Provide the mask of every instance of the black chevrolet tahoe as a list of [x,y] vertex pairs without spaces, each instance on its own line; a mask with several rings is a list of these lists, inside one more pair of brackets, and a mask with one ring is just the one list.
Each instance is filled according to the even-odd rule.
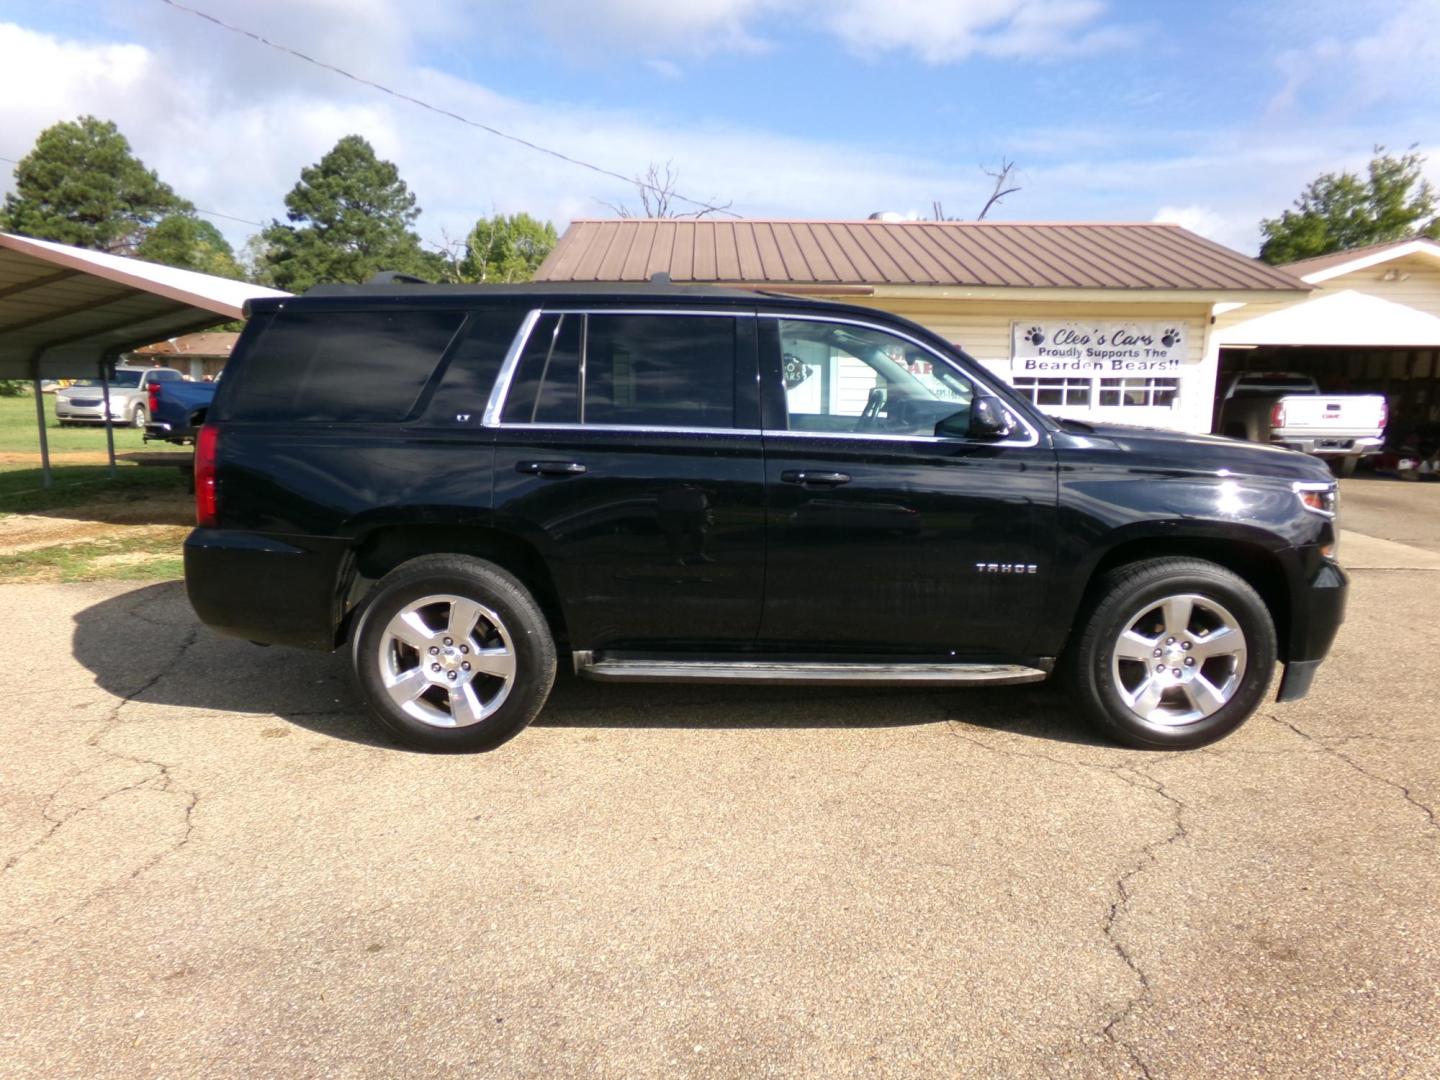
[[731,290],[666,286],[467,287],[394,284],[319,287],[298,298],[256,300],[197,443],[197,527],[184,545],[188,597],[205,624],[251,641],[326,650],[345,648],[376,720],[405,743],[438,750],[488,749],[515,734],[542,710],[562,658],[581,676],[601,680],[948,686],[1016,684],[1063,676],[1075,708],[1123,743],[1152,748],[1196,747],[1229,733],[1259,706],[1280,663],[1279,701],[1304,696],[1342,621],[1347,581],[1336,561],[1336,487],[1324,464],[1295,452],[1211,437],[1052,419],[923,326],[870,308]]

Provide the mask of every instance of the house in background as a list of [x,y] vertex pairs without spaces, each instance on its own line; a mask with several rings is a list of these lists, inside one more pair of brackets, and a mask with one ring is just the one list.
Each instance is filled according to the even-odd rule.
[[239,336],[238,332],[205,332],[184,335],[141,347],[126,355],[126,362],[133,365],[152,366],[157,364],[178,370],[194,381],[203,381],[208,377],[212,378],[222,370]]

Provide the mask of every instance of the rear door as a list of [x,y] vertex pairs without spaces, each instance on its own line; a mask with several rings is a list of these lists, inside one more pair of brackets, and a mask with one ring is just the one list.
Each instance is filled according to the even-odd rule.
[[497,524],[527,537],[540,550],[556,581],[573,649],[731,648],[753,642],[759,623],[764,572],[764,475],[756,390],[755,320],[752,312],[718,311],[674,312],[569,309],[542,313],[501,382],[487,420],[496,427],[495,506]]
[[918,342],[886,327],[836,319],[783,317],[760,319],[768,532],[767,589],[760,638],[766,648],[798,652],[855,652],[983,659],[1022,654],[1036,627],[1052,567],[1058,485],[1054,453],[1038,432],[1021,424],[1010,438],[994,442],[935,436],[939,420],[966,415],[979,383]]

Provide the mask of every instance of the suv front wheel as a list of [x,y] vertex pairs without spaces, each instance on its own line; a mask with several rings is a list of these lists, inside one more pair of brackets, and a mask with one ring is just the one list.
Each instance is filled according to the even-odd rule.
[[437,554],[411,560],[385,576],[368,599],[352,641],[352,661],[358,683],[377,721],[402,742],[424,750],[473,751],[494,748],[522,730],[542,709],[555,679],[556,652],[543,612],[524,585],[502,568],[477,558]]
[[1181,749],[1204,745],[1230,733],[1256,710],[1268,689],[1278,657],[1273,621],[1262,599],[1248,583],[1225,568],[1196,558],[1162,558],[1126,565],[1108,573],[1097,585],[1096,600],[1068,661],[1077,698],[1100,728],[1123,743],[1142,748]]

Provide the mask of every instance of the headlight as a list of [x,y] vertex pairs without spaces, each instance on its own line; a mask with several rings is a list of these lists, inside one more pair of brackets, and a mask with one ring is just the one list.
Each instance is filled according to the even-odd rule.
[[1334,561],[1338,555],[1338,487],[1336,483],[1312,482],[1295,482],[1293,489],[1305,510],[1328,520],[1330,524],[1329,530],[1329,541],[1320,545],[1321,554]]
[[1335,518],[1338,512],[1338,489],[1335,483],[1314,482],[1295,482],[1293,488],[1302,505],[1309,511],[1328,518]]

